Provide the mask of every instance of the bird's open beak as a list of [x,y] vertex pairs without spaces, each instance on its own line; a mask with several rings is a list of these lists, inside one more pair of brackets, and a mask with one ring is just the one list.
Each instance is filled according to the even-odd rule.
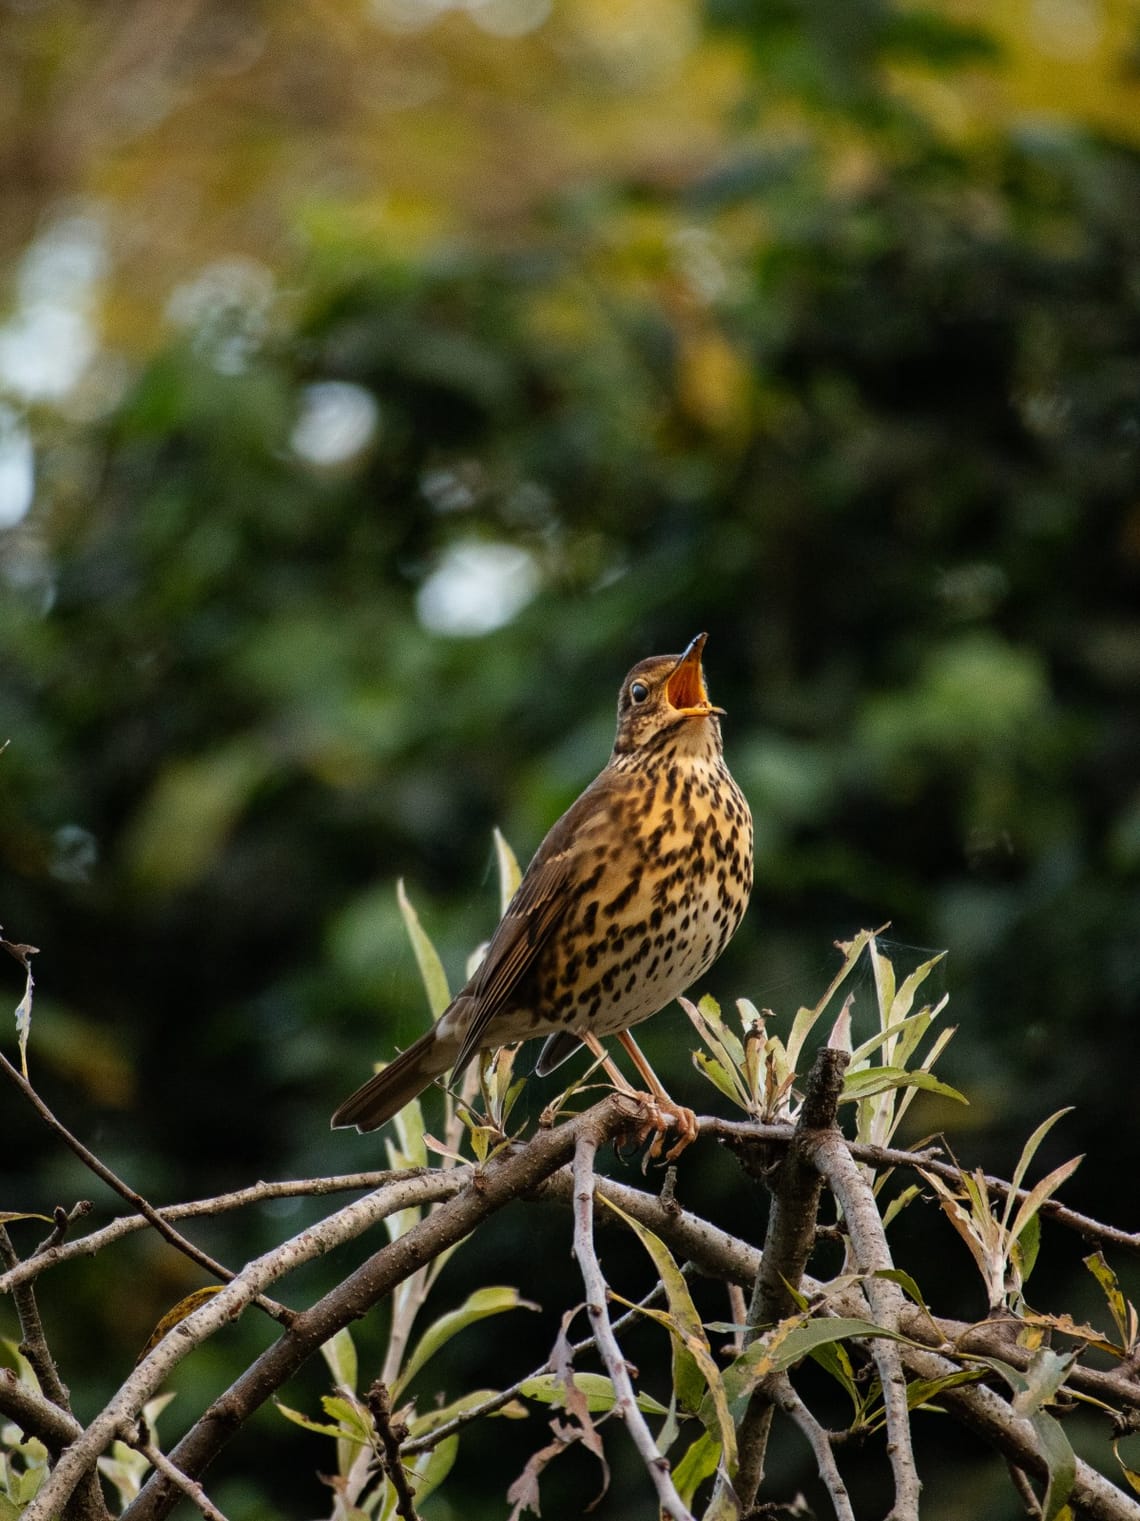
[[707,633],[701,633],[692,640],[666,682],[666,695],[671,706],[682,716],[704,717],[714,713],[724,713],[723,709],[714,706],[709,702],[701,666],[702,652],[707,639]]

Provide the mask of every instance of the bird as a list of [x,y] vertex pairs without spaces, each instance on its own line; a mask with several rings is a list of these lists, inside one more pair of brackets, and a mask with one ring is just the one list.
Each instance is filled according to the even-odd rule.
[[[545,1035],[535,1071],[544,1077],[583,1044],[602,1058],[601,1037],[616,1035],[650,1088],[646,1101],[658,1107],[658,1128],[674,1122],[682,1134],[678,1150],[696,1133],[693,1114],[670,1099],[628,1030],[661,1010],[712,966],[735,933],[747,907],[753,883],[753,828],[749,805],[725,764],[720,720],[725,711],[709,702],[701,661],[707,635],[701,632],[680,655],[653,656],[634,665],[620,687],[614,748],[603,770],[552,827],[533,856],[488,944],[482,963],[429,1030],[346,1099],[332,1116],[331,1127],[371,1131],[386,1123],[435,1079],[450,1070],[458,1076],[478,1052]],[[634,1091],[612,1064],[606,1068],[627,1093]]]

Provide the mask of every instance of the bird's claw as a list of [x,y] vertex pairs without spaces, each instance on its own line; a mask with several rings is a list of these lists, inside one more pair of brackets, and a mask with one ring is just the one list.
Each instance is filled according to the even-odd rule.
[[[694,1111],[668,1098],[659,1098],[649,1093],[636,1091],[625,1095],[637,1104],[637,1113],[631,1124],[630,1137],[634,1146],[640,1148],[651,1135],[655,1137],[646,1155],[645,1164],[659,1159],[669,1164],[696,1139],[699,1133],[697,1119]],[[671,1129],[676,1131],[677,1139],[668,1151],[664,1151],[666,1136]]]

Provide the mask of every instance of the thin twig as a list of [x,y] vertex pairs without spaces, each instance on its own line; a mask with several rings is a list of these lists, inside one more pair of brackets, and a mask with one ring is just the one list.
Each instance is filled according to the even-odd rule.
[[[894,1281],[877,1275],[894,1268],[874,1195],[842,1135],[835,1130],[814,1133],[807,1144],[814,1162],[842,1207],[857,1267],[866,1277],[863,1288],[876,1323],[889,1331],[896,1331],[905,1300],[902,1291]],[[895,1504],[891,1512],[893,1521],[918,1521],[921,1485],[913,1454],[907,1398],[907,1381],[897,1343],[885,1338],[876,1338],[869,1347],[879,1373],[887,1426],[887,1447],[895,1482]]]
[[[63,1382],[45,1336],[33,1284],[25,1283],[14,1292],[13,1298],[21,1331],[21,1350],[35,1374],[42,1391],[51,1402],[67,1413],[71,1410],[69,1392]],[[20,1261],[5,1225],[0,1224],[0,1261],[8,1268],[14,1267]]]
[[[578,1134],[586,1127],[608,1137],[629,1123],[629,1107],[613,1096],[573,1120],[548,1131],[541,1131],[527,1143],[501,1152],[473,1174],[469,1186],[371,1258],[307,1310],[216,1399],[171,1452],[170,1457],[184,1471],[197,1478],[221,1448],[302,1363],[343,1326],[364,1313],[414,1271],[466,1237],[489,1216],[516,1199],[529,1196],[548,1175],[566,1164],[572,1154]],[[124,1513],[123,1521],[155,1521],[169,1513],[174,1498],[161,1478],[153,1477]],[[29,1513],[22,1521],[47,1521],[52,1512],[46,1508],[40,1514]],[[218,1301],[231,1292],[229,1286],[214,1298]]]
[[[168,1221],[214,1215],[274,1199],[322,1196],[338,1192],[362,1190],[373,1191],[398,1178],[442,1176],[444,1170],[425,1168],[398,1170],[388,1169],[319,1178],[258,1183],[223,1195],[161,1207],[157,1212]],[[0,1293],[9,1292],[20,1283],[31,1280],[44,1271],[81,1256],[90,1256],[128,1235],[145,1229],[152,1223],[143,1216],[134,1214],[117,1217],[106,1225],[83,1236],[55,1245],[43,1244],[32,1256],[0,1275]],[[69,1220],[86,1211],[76,1205],[70,1213]]]
[[[248,1264],[237,1277],[170,1331],[127,1377],[104,1409],[66,1450],[27,1510],[23,1521],[50,1521],[62,1508],[73,1487],[121,1430],[131,1428],[145,1404],[166,1380],[174,1366],[196,1346],[230,1322],[274,1280],[355,1237],[393,1209],[409,1207],[438,1186],[433,1176],[395,1183],[355,1201]],[[177,1447],[170,1457],[183,1472],[190,1472]],[[334,1325],[313,1344],[312,1351],[339,1327]],[[309,1310],[293,1320],[296,1325],[314,1314]],[[456,1185],[471,1176],[466,1170]]]
[[[43,1120],[65,1143],[87,1168],[117,1193],[153,1226],[169,1243],[224,1284],[233,1281],[236,1275],[180,1233],[141,1195],[116,1174],[68,1130],[17,1068],[0,1051],[0,1069],[21,1091]],[[259,1300],[259,1306],[278,1321],[287,1324],[292,1312],[270,1300]]]
[[[521,1395],[526,1385],[552,1371],[551,1360],[547,1361],[507,1388],[434,1428],[424,1436],[407,1441],[401,1445],[401,1452],[406,1457],[430,1450],[474,1421],[494,1413]],[[641,1318],[641,1312],[651,1307],[665,1295],[665,1285],[658,1283],[645,1296],[613,1323],[615,1333]],[[596,1337],[591,1334],[570,1345],[571,1360],[596,1347]]]
[[419,1521],[414,1498],[401,1458],[401,1442],[407,1434],[407,1426],[403,1423],[393,1423],[390,1392],[387,1386],[380,1380],[376,1380],[369,1389],[366,1398],[367,1406],[373,1417],[383,1449],[383,1468],[394,1489],[396,1510],[403,1521]]
[[846,1486],[837,1466],[828,1433],[809,1410],[795,1390],[786,1374],[780,1374],[771,1382],[770,1393],[772,1400],[791,1419],[808,1441],[814,1455],[819,1476],[831,1498],[837,1521],[856,1521]]
[[[881,1170],[885,1168],[924,1168],[952,1184],[960,1182],[961,1172],[956,1164],[940,1160],[945,1148],[933,1147],[914,1151],[849,1142],[850,1153],[856,1160]],[[1073,1231],[1087,1241],[1118,1248],[1140,1256],[1140,1232],[1127,1232],[1101,1222],[1061,1204],[1057,1199],[1048,1199],[1040,1207],[1041,1216]],[[699,1133],[726,1139],[743,1137],[776,1145],[787,1144],[794,1134],[792,1125],[726,1120],[715,1117],[701,1117],[698,1121]],[[1003,1202],[1012,1193],[1016,1202],[1021,1204],[1028,1196],[1029,1190],[1021,1188],[1014,1190],[1008,1181],[985,1173],[982,1179],[988,1191]]]
[[[765,1241],[747,1315],[746,1345],[757,1339],[762,1327],[773,1325],[795,1312],[798,1291],[815,1242],[822,1178],[812,1162],[806,1141],[817,1132],[834,1129],[848,1056],[843,1051],[821,1047],[806,1080],[804,1100],[791,1141],[774,1166],[766,1170],[764,1179],[771,1198]],[[751,1393],[738,1429],[738,1464],[734,1484],[740,1508],[745,1514],[753,1508],[763,1477],[772,1416],[771,1390],[763,1379]],[[718,1491],[723,1492],[727,1482],[723,1475],[717,1481]]]
[[200,1484],[185,1474],[152,1442],[133,1444],[150,1462],[155,1470],[161,1473],[191,1501],[208,1521],[227,1521],[225,1515],[211,1501]]
[[598,1143],[593,1131],[582,1129],[576,1141],[573,1164],[574,1202],[574,1249],[585,1287],[587,1309],[600,1355],[614,1387],[616,1415],[624,1420],[656,1489],[661,1510],[676,1521],[694,1521],[691,1514],[680,1498],[671,1479],[669,1462],[658,1450],[652,1434],[638,1406],[630,1377],[629,1366],[616,1339],[608,1312],[608,1289],[597,1258],[593,1240],[593,1225],[595,1180],[594,1163]]
[[[1004,1456],[1042,1483],[1048,1482],[1049,1466],[1031,1422],[1015,1412],[1009,1402],[984,1384],[942,1388],[937,1399],[967,1429],[974,1432]],[[1080,1458],[1076,1459],[1076,1476],[1067,1501],[1074,1513],[1094,1521],[1140,1521],[1140,1505]],[[941,1355],[906,1346],[901,1349],[906,1368],[921,1379],[939,1379],[957,1371],[959,1364]]]

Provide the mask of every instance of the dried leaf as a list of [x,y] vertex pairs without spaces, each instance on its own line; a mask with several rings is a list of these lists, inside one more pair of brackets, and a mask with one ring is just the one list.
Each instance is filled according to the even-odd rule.
[[25,972],[25,987],[23,995],[15,1011],[15,1017],[21,1072],[26,1080],[28,1076],[27,1061],[27,1044],[30,1032],[34,985],[30,957],[39,953],[37,947],[26,944],[19,944],[0,938],[0,946],[19,962]]
[[162,1340],[172,1329],[186,1319],[211,1298],[221,1291],[222,1285],[212,1285],[197,1289],[183,1298],[164,1314],[152,1332],[136,1361],[141,1362]]

